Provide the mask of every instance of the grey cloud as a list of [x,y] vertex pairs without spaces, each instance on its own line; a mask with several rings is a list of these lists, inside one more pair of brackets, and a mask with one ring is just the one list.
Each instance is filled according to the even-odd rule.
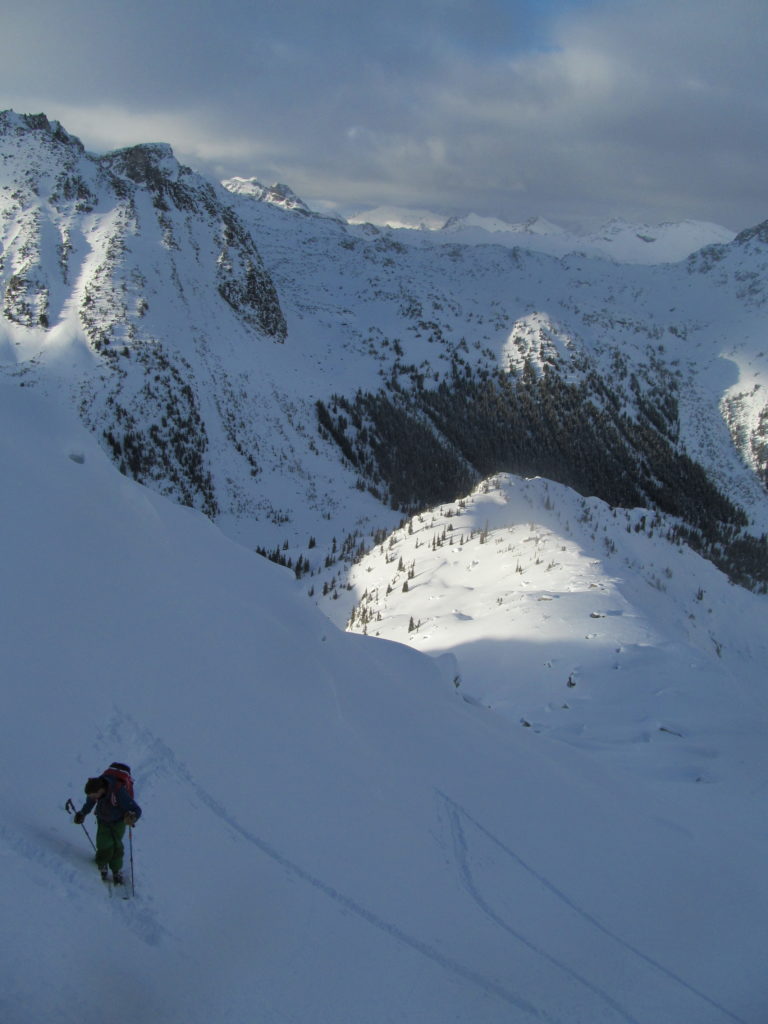
[[352,0],[268,0],[247,4],[224,0],[217,5],[191,0],[184,4],[74,0],[63,19],[59,2],[35,1],[11,14],[0,42],[0,88],[18,110],[32,102],[55,118],[66,110],[65,126],[88,144],[112,146],[148,139],[171,142],[180,158],[215,176],[242,174],[284,180],[310,203],[333,199],[341,209],[397,202],[447,213],[472,211],[515,219],[536,214],[574,221],[618,215],[655,220],[691,217],[714,220],[738,229],[768,216],[762,171],[766,158],[766,76],[762,45],[768,34],[768,6],[761,0],[675,0],[614,0],[607,4],[584,0],[396,0],[372,8]]

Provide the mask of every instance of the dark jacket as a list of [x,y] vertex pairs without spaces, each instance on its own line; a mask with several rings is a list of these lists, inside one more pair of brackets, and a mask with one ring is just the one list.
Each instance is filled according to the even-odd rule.
[[95,815],[98,821],[107,824],[112,824],[122,821],[128,812],[134,812],[137,820],[141,815],[141,809],[129,794],[127,788],[110,777],[104,778],[108,790],[97,802],[88,796],[80,812],[85,816],[95,807]]

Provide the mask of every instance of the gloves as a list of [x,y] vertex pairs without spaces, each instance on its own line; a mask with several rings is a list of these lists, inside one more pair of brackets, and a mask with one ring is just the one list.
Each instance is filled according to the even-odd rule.
[[75,824],[83,824],[85,816],[82,812],[77,811],[74,815],[73,820]]
[[137,817],[134,812],[127,812],[124,817],[124,821],[127,826],[131,827],[136,823]]

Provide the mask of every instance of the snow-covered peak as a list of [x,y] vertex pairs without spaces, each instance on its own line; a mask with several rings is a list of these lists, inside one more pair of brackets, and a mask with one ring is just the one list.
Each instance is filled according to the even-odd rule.
[[605,246],[605,251],[620,262],[635,263],[666,263],[677,262],[704,247],[715,244],[727,244],[735,238],[735,232],[714,223],[691,220],[676,222],[665,222],[657,225],[633,224],[621,219],[614,219],[592,234],[585,236],[590,245]]
[[269,186],[263,184],[254,177],[244,178],[235,176],[222,182],[223,187],[234,194],[249,197],[261,202],[268,203],[281,209],[307,214],[311,213],[310,209],[296,194],[290,187],[282,183],[275,183]]
[[151,186],[161,180],[175,179],[190,174],[189,170],[178,163],[170,145],[163,143],[147,143],[124,148],[114,151],[99,159],[99,163],[109,169],[112,174],[122,175],[134,182]]
[[569,231],[541,217],[536,217],[519,224],[510,224],[498,219],[471,214],[463,217],[453,217],[434,235],[435,241],[448,241],[474,245],[491,244],[523,248],[556,256],[581,253],[630,264],[656,264],[678,262],[705,246],[730,243],[734,238],[734,232],[713,223],[690,221],[655,225],[633,224],[623,220],[614,219],[595,231],[585,232]]
[[476,228],[493,234],[558,235],[563,234],[563,229],[542,217],[533,217],[520,224],[511,224],[495,217],[486,217],[472,213],[465,216],[455,216],[446,221],[441,230],[455,234],[470,229]]
[[11,109],[0,111],[0,137],[18,136],[30,133],[36,133],[48,136],[55,141],[76,147],[79,151],[84,151],[84,147],[78,138],[68,133],[57,120],[49,120],[45,113],[35,114],[20,114]]
[[736,234],[717,224],[690,220],[654,225],[636,224],[620,219],[613,219],[595,231],[570,231],[539,215],[518,223],[510,223],[496,217],[471,214],[453,216],[446,220],[433,212],[390,206],[379,206],[348,219],[351,225],[371,225],[392,230],[400,241],[479,245],[490,244],[524,249],[560,257],[576,252],[629,264],[656,264],[678,262],[705,246],[730,243]]
[[371,224],[378,227],[384,227],[396,230],[437,231],[445,225],[445,218],[431,211],[422,209],[414,209],[388,205],[367,210],[347,219],[351,225],[360,225]]

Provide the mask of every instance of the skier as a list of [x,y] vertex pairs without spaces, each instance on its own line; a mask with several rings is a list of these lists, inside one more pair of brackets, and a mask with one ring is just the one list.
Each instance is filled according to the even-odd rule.
[[97,823],[95,860],[103,880],[108,882],[108,870],[112,870],[112,877],[114,885],[122,885],[124,881],[122,870],[124,854],[123,838],[126,828],[134,825],[141,815],[141,809],[132,797],[128,787],[115,777],[110,777],[109,770],[103,776],[88,779],[84,788],[86,799],[81,810],[75,813],[73,822],[80,825],[95,806]]

